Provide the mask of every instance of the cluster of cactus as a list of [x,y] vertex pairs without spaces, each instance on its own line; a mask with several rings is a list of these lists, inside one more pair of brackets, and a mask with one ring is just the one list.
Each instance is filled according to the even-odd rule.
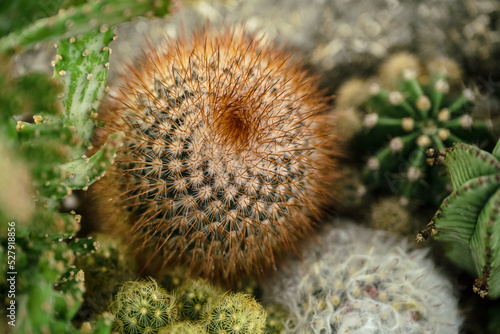
[[328,117],[317,115],[328,109],[313,80],[282,51],[236,28],[230,28],[220,32],[196,32],[191,39],[170,40],[156,49],[147,49],[143,58],[122,75],[122,84],[111,90],[98,113],[106,127],[96,129],[95,144],[97,148],[112,132],[121,131],[125,132],[124,147],[118,151],[117,163],[110,168],[105,177],[93,185],[96,213],[111,232],[129,236],[130,243],[142,257],[148,253],[147,270],[156,271],[180,261],[189,263],[192,273],[224,281],[232,281],[240,274],[258,273],[273,265],[276,257],[296,246],[299,239],[311,231],[320,210],[328,201],[327,183],[335,181],[337,174],[332,170],[335,138],[326,132]]
[[500,215],[500,140],[496,145],[491,154],[474,146],[460,143],[445,152],[441,152],[444,156],[444,161],[449,176],[453,185],[453,192],[445,199],[427,227],[417,235],[417,241],[422,241],[431,236],[444,243],[447,256],[458,266],[479,277],[474,282],[473,289],[482,297],[498,298],[500,294],[500,242]]
[[277,276],[269,280],[264,288],[265,301],[280,304],[290,312],[285,322],[285,333],[403,333],[431,332],[438,333],[457,333],[462,322],[451,284],[447,279],[437,272],[431,260],[425,258],[427,251],[422,249],[410,250],[405,239],[401,239],[387,232],[373,230],[353,224],[344,222],[337,226],[330,226],[322,233],[322,237],[312,245],[307,246],[300,260],[284,263]]
[[[426,201],[436,205],[448,194],[447,179],[442,176],[444,170],[438,167],[432,167],[427,164],[426,150],[432,148],[443,150],[458,142],[474,143],[480,145],[494,143],[491,121],[472,118],[472,114],[475,95],[470,88],[457,92],[461,77],[460,67],[449,59],[437,59],[426,64],[426,70],[422,72],[418,59],[410,54],[402,53],[393,56],[383,65],[377,78],[369,81],[352,80],[340,88],[338,106],[345,122],[353,129],[360,128],[355,140],[357,147],[369,156],[364,171],[365,182],[375,187],[384,187],[401,197],[402,203],[406,203],[410,200]],[[355,122],[359,112],[365,113],[362,122]]]
[[[75,258],[80,255],[95,252],[97,246],[92,238],[76,237],[80,227],[81,216],[74,213],[60,213],[61,201],[69,196],[73,190],[84,189],[101,177],[112,162],[121,141],[121,133],[112,134],[99,151],[90,158],[85,156],[95,124],[93,117],[105,93],[110,50],[108,45],[115,37],[112,26],[138,15],[164,15],[169,2],[147,1],[98,1],[86,3],[69,0],[59,4],[68,7],[44,8],[38,1],[5,2],[0,7],[9,9],[8,13],[17,19],[14,26],[17,30],[8,34],[8,29],[0,28],[0,127],[0,150],[2,154],[2,175],[0,179],[0,214],[1,266],[0,287],[2,291],[16,291],[2,302],[2,310],[15,305],[15,310],[8,310],[10,318],[2,316],[2,326],[6,318],[9,322],[4,329],[19,333],[78,333],[80,331],[71,323],[83,301],[85,273],[75,266]],[[54,42],[58,53],[53,63],[55,71],[52,81],[43,74],[31,73],[16,77],[12,72],[12,55],[30,48],[38,42]],[[104,312],[92,321],[81,324],[81,333],[109,333],[112,325],[111,314]]]
[[179,288],[169,293],[158,285],[153,278],[147,280],[129,281],[123,285],[110,306],[111,310],[115,317],[114,327],[117,332],[125,334],[134,333],[138,334],[147,333],[193,333],[220,334],[224,333],[245,334],[263,334],[266,324],[266,313],[264,309],[251,295],[240,292],[235,293],[223,291],[202,279],[189,279]]

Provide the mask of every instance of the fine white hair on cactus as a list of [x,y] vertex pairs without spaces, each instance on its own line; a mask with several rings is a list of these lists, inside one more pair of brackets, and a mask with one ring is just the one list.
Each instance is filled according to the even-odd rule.
[[315,333],[320,334],[347,333],[458,333],[462,321],[455,296],[450,282],[442,274],[437,271],[432,261],[426,258],[427,249],[410,250],[406,241],[391,233],[369,229],[352,223],[343,222],[340,226],[328,226],[323,232],[318,244],[312,244],[306,247],[301,260],[292,260],[283,264],[277,275],[264,286],[264,294],[268,302],[283,304],[290,312],[285,324],[287,333]]

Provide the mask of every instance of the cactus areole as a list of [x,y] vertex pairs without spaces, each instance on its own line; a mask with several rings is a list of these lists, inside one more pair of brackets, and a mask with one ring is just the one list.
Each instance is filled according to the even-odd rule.
[[337,176],[331,172],[335,153],[330,149],[336,141],[328,128],[329,118],[324,115],[327,105],[312,77],[287,57],[286,53],[260,39],[247,37],[241,29],[228,29],[221,33],[196,32],[193,37],[167,41],[165,45],[155,50],[149,49],[141,61],[129,66],[121,86],[112,89],[100,112],[105,127],[98,129],[95,139],[100,144],[108,134],[122,130],[125,134],[125,145],[117,156],[117,162],[95,188],[100,216],[107,221],[115,232],[127,234],[140,254],[149,254],[145,261],[165,265],[175,261],[189,262],[193,272],[229,281],[239,273],[259,272],[274,264],[275,256],[293,248],[296,241],[312,229],[314,218],[328,201],[325,195],[328,183]]

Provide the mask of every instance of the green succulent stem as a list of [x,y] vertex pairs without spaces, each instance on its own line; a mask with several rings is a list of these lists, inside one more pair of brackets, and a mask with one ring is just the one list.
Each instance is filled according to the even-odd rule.
[[35,43],[40,42],[56,41],[84,34],[91,30],[104,31],[113,26],[139,16],[163,16],[167,14],[172,3],[167,0],[147,0],[143,1],[133,0],[118,1],[116,0],[103,0],[101,1],[93,1],[63,10],[61,10],[54,16],[43,18],[26,27],[11,33],[0,40],[0,52],[6,52],[10,53],[32,47]]

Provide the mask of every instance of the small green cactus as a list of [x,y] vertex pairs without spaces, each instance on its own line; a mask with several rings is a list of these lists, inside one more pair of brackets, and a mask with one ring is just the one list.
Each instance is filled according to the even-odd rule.
[[283,323],[286,333],[322,333],[326,334],[343,333],[442,333],[456,334],[460,329],[462,317],[458,308],[458,302],[450,282],[436,268],[431,260],[425,258],[428,250],[422,249],[410,250],[407,240],[385,231],[377,231],[359,225],[354,222],[337,222],[326,226],[320,237],[304,247],[304,251],[299,259],[283,262],[276,275],[263,285],[265,301],[271,304],[279,303],[290,312]]
[[190,321],[182,321],[184,322],[179,322],[166,326],[159,330],[158,334],[207,334],[207,333],[201,324],[197,323],[194,323]]
[[455,264],[467,270],[472,274],[479,276],[474,283],[473,289],[482,297],[487,295],[492,298],[498,298],[500,294],[500,153],[500,140],[491,154],[474,146],[461,143],[446,151],[444,159],[448,174],[453,185],[453,192],[445,199],[427,227],[417,235],[417,241],[422,241],[431,236],[444,243],[447,255]]
[[206,305],[212,302],[221,292],[220,290],[204,279],[189,279],[177,292],[179,302],[180,316],[184,319],[195,321],[199,320],[201,314],[205,309]]
[[261,334],[265,333],[266,319],[266,311],[252,296],[241,292],[235,293],[230,292],[219,298],[207,307],[206,311],[202,316],[201,320],[208,334]]
[[328,188],[339,177],[334,167],[336,138],[330,132],[328,118],[318,114],[327,110],[327,104],[309,75],[275,46],[246,35],[244,30],[230,28],[216,33],[196,32],[191,39],[183,38],[168,41],[156,50],[150,49],[122,77],[123,84],[112,88],[99,113],[105,127],[96,129],[96,148],[111,132],[124,131],[126,144],[119,151],[116,164],[111,167],[105,177],[93,186],[96,215],[111,232],[126,236],[137,253],[147,257],[143,269],[157,272],[180,261],[186,263],[194,274],[228,282],[234,281],[240,275],[259,273],[274,265],[275,258],[298,246],[297,241],[312,231],[316,219],[330,199]]
[[[376,80],[367,85],[368,95],[362,104],[351,90],[362,87],[361,83],[351,84],[340,91],[346,95],[339,98],[344,108],[349,107],[356,107],[365,112],[362,129],[355,140],[358,148],[369,155],[364,172],[365,181],[375,187],[385,187],[402,197],[403,201],[414,200],[427,201],[438,205],[447,193],[447,180],[441,176],[444,171],[439,168],[432,168],[426,164],[426,149],[431,148],[442,150],[457,142],[466,142],[484,145],[492,142],[494,138],[491,133],[491,122],[483,120],[475,119],[471,116],[472,106],[476,97],[471,89],[464,89],[461,94],[457,94],[455,87],[460,75],[458,66],[452,61],[435,61],[428,64],[427,71],[419,76],[418,60],[409,54],[397,54],[387,61]],[[385,88],[382,84],[386,84],[390,88]],[[361,97],[367,95],[360,92]]]
[[157,333],[159,329],[177,320],[177,311],[175,305],[176,300],[174,296],[168,293],[163,289],[159,287],[154,279],[151,278],[147,280],[129,281],[123,284],[110,306],[110,310],[114,314],[115,318],[114,328],[121,333],[128,334]]

